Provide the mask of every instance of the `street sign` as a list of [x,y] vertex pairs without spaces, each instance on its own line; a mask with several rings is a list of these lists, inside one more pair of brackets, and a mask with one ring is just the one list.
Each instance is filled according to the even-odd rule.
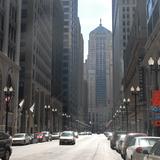
[[151,111],[156,113],[160,113],[160,108],[156,107],[152,107]]
[[154,114],[156,115],[152,115],[152,120],[160,120],[160,114]]
[[156,90],[152,91],[152,97],[151,102],[152,106],[159,107],[160,107],[160,90]]
[[160,127],[160,120],[156,120],[152,121],[152,124],[156,127]]

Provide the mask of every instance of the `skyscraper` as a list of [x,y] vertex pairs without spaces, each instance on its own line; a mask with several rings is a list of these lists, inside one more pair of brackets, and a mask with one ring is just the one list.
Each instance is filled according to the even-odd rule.
[[87,78],[88,84],[88,101],[89,121],[91,121],[93,131],[99,131],[103,132],[105,129],[105,125],[109,117],[108,116],[108,112],[110,112],[110,106],[108,105],[108,101],[110,101],[112,96],[108,93],[111,93],[112,87],[111,89],[112,84],[110,80],[109,79],[112,75],[111,71],[112,65],[111,67],[112,61],[112,49],[111,45],[112,41],[112,35],[110,31],[103,27],[101,23],[100,24],[95,30],[94,30],[90,33],[89,38],[89,50],[87,66],[88,74]]
[[[19,65],[20,35],[21,13],[21,0],[1,0],[0,3],[0,10],[1,14],[0,19],[0,114],[0,130],[4,131],[6,126],[6,120],[8,125],[7,127],[10,134],[14,133],[17,129],[17,125],[16,121],[17,117],[18,95],[19,77]],[[13,97],[9,100],[9,108],[7,112],[6,105],[5,103],[8,103],[8,102],[3,101],[5,100],[3,91],[4,87],[8,88],[12,87],[14,91]],[[8,112],[8,119],[6,113]]]
[[[38,131],[46,129],[45,119],[44,115],[45,111],[44,106],[46,105],[50,105],[51,85],[52,51],[52,14],[53,0],[45,0],[42,4],[40,0],[30,1],[22,0],[22,13],[21,34],[22,34],[21,38],[21,42],[20,65],[21,66],[20,75],[19,100],[24,99],[25,101],[23,108],[22,114],[21,129],[22,132],[33,132],[33,130]],[[30,107],[34,104],[35,105],[34,110],[34,121],[32,115],[30,111]]]
[[113,104],[114,108],[119,107],[122,99],[122,95],[123,91],[122,81],[124,73],[124,65],[123,58],[124,52],[126,48],[130,33],[131,29],[135,14],[136,0],[113,0],[112,5],[112,15],[113,19],[112,21],[113,41],[113,98],[114,96]]
[[68,122],[71,121],[73,126],[77,119],[77,117],[78,111],[81,106],[82,83],[83,73],[82,75],[83,69],[83,39],[81,33],[81,28],[78,16],[78,0],[61,0],[62,2],[64,14],[64,28],[63,49],[63,54],[62,75],[62,86],[63,94],[62,92],[64,106],[63,107],[63,112],[67,114],[71,115],[71,120],[64,118],[64,126],[67,127],[69,126]]

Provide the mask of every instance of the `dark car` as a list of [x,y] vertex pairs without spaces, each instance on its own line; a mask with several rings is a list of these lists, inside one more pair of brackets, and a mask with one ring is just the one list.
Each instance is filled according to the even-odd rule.
[[12,139],[10,135],[3,132],[0,132],[0,158],[3,160],[9,160],[10,157],[12,152],[12,148],[11,147],[12,143]]
[[145,153],[144,160],[160,160],[160,141],[159,141],[155,143],[151,149],[149,153],[148,150],[144,150],[143,153],[144,155]]
[[65,131],[61,133],[59,141],[59,145],[66,144],[70,144],[74,145],[76,142],[75,138],[74,133],[73,131]]
[[35,133],[35,136],[37,140],[37,142],[45,142],[46,140],[45,134],[41,132],[37,132],[39,133]]
[[129,144],[132,140],[133,139],[135,138],[133,137],[147,136],[147,134],[143,133],[128,133],[125,138],[124,141],[122,148],[122,150],[121,155],[124,160],[126,159],[126,149],[128,148]]
[[110,142],[110,146],[113,150],[114,148],[115,150],[116,144],[117,139],[118,141],[119,135],[124,134],[126,134],[126,132],[122,131],[116,131],[114,132],[113,132]]

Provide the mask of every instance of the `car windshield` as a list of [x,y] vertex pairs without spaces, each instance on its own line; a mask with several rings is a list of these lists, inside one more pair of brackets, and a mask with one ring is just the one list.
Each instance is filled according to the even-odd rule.
[[64,132],[60,135],[63,136],[73,136],[73,133],[71,132]]
[[24,134],[16,134],[12,137],[16,138],[20,138],[24,137]]
[[53,133],[51,134],[53,135],[58,135],[60,134],[55,132]]

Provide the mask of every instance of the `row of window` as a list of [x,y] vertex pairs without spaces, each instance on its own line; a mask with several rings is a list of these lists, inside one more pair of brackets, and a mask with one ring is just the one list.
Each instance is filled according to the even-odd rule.
[[132,4],[135,4],[136,0],[123,0],[123,2],[122,0],[123,4],[130,4],[128,3]]

